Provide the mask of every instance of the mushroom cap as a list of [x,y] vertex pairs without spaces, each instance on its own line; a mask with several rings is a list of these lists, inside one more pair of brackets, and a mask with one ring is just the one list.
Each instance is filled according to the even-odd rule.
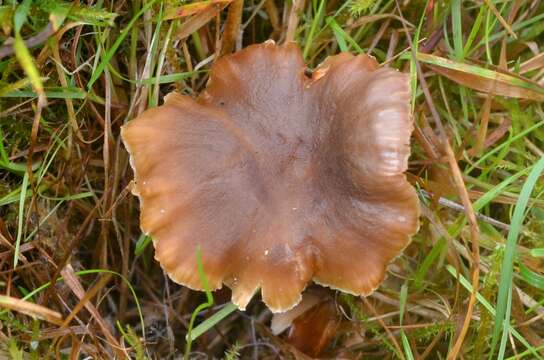
[[279,46],[267,41],[222,58],[213,65],[208,85],[197,99],[175,93],[166,96],[164,105],[148,110],[122,128],[122,138],[130,154],[136,181],[132,192],[140,198],[142,232],[152,236],[156,252],[155,257],[173,280],[192,289],[203,290],[197,267],[197,247],[201,249],[203,266],[211,290],[220,288],[223,283],[232,289],[232,302],[243,309],[260,288],[263,300],[273,312],[287,311],[300,301],[301,293],[310,281],[356,295],[369,295],[383,280],[387,264],[400,254],[418,228],[419,206],[415,191],[405,177],[413,122],[410,113],[409,75],[387,68],[382,68],[369,56],[344,53],[327,58],[308,78],[300,50],[296,44]]

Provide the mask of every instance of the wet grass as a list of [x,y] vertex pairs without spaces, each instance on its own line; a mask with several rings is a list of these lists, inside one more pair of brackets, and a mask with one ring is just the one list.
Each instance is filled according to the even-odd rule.
[[[539,1],[464,1],[312,0],[288,2],[267,0],[163,1],[102,1],[90,5],[52,1],[26,1],[0,4],[0,319],[0,358],[180,358],[306,358],[302,349],[318,337],[325,339],[316,352],[323,358],[492,359],[544,359],[544,82],[544,4]],[[311,333],[272,335],[269,328],[271,313],[255,298],[246,312],[233,311],[228,290],[208,294],[190,291],[171,282],[153,259],[151,240],[139,232],[137,200],[128,193],[132,174],[119,135],[119,127],[148,108],[159,105],[170,90],[195,96],[205,86],[208,72],[217,55],[269,39],[298,41],[310,69],[318,65],[325,57],[343,51],[372,54],[378,61],[412,75],[414,131],[408,178],[418,190],[422,206],[421,228],[403,255],[390,266],[387,279],[374,294],[364,299],[328,291],[319,294],[334,304],[327,319]],[[193,339],[188,345],[185,338],[194,321]],[[307,335],[307,344],[293,340]]]

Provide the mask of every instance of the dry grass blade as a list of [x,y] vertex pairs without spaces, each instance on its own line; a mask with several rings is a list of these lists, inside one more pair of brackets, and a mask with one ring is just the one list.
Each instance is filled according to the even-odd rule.
[[101,278],[90,290],[86,292],[84,296],[77,305],[73,308],[71,312],[65,319],[61,325],[61,328],[66,328],[73,319],[79,312],[110,280],[112,275],[108,273],[101,277]]
[[544,87],[528,79],[510,73],[502,72],[484,68],[479,66],[462,63],[431,54],[418,53],[417,59],[429,65],[429,67],[439,74],[444,76],[453,81],[467,87],[480,91],[508,97],[518,98],[539,101],[544,101]]
[[170,8],[165,11],[164,19],[168,20],[195,15],[200,13],[210,11],[208,10],[227,5],[234,0],[212,0],[210,1],[203,1],[180,6],[174,8]]
[[0,295],[0,307],[6,308],[12,310],[37,318],[42,319],[56,325],[62,324],[62,318],[61,314],[46,307],[32,303],[27,301],[4,295]]
[[514,39],[515,39],[519,38],[517,36],[511,27],[508,23],[502,16],[495,6],[492,1],[488,0],[484,0],[485,4],[490,8],[494,15],[505,29]]
[[[55,31],[53,25],[50,21],[39,33],[29,38],[24,40],[25,45],[28,49],[39,45],[45,42]],[[0,59],[1,59],[14,53],[14,48],[12,44],[5,44],[0,47]]]
[[278,36],[281,31],[281,27],[278,12],[278,10],[275,4],[274,0],[266,0],[264,6],[267,14],[270,20],[271,25],[273,29],[273,33],[269,36],[274,39]]
[[112,346],[115,352],[122,358],[124,357],[124,352],[122,351],[122,347],[113,335],[109,327],[104,319],[92,303],[82,301],[85,297],[86,292],[75,274],[71,266],[67,265],[61,272],[65,282],[72,291],[80,301],[84,303],[85,308],[89,311],[96,321],[109,342]]
[[233,51],[239,35],[241,22],[242,18],[242,13],[244,2],[244,0],[235,0],[230,4],[224,29],[223,34],[220,54],[221,56],[229,53]]
[[480,153],[484,148],[485,142],[487,135],[491,105],[491,94],[489,94],[485,101],[481,111],[481,115],[480,124],[477,135],[477,139],[476,144],[474,148],[476,154]]
[[531,58],[524,62],[520,65],[519,70],[520,74],[524,74],[531,71],[543,68],[544,66],[544,52],[543,52]]
[[285,38],[285,42],[290,42],[294,41],[302,10],[304,9],[305,4],[305,0],[293,0],[289,15],[286,34]]
[[176,40],[182,40],[188,37],[193,33],[208,23],[222,10],[231,2],[230,1],[227,3],[216,3],[211,6],[202,8],[201,11],[196,12],[187,19],[181,25],[178,29],[176,35]]
[[416,27],[411,23],[405,19],[402,18],[397,15],[393,14],[377,14],[379,15],[374,15],[362,16],[355,21],[346,28],[350,28],[349,29],[357,28],[364,25],[384,19],[395,19],[399,21],[404,23],[411,28],[412,28]]

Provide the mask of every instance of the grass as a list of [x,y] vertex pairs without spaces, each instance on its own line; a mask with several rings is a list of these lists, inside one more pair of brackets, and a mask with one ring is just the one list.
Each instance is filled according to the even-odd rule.
[[[0,13],[0,358],[123,358],[146,359],[171,358],[303,358],[295,338],[305,338],[306,345],[315,344],[315,338],[326,339],[313,355],[326,358],[405,359],[487,358],[492,359],[544,359],[544,112],[542,106],[544,99],[544,5],[538,1],[482,1],[306,0],[300,12],[293,14],[288,1],[243,1],[241,42],[229,39],[243,47],[272,38],[281,43],[288,33],[299,44],[309,68],[314,68],[328,56],[343,51],[372,54],[381,63],[411,74],[413,94],[412,105],[415,126],[408,178],[419,190],[422,207],[421,228],[412,243],[388,270],[388,277],[375,293],[364,299],[311,286],[336,310],[334,319],[325,318],[312,336],[296,330],[275,336],[269,330],[271,314],[256,297],[242,313],[231,304],[229,290],[196,292],[172,283],[154,260],[152,240],[139,232],[137,200],[128,193],[132,175],[118,129],[146,109],[160,104],[170,90],[196,96],[205,86],[226,22],[230,1],[100,1],[93,4],[27,0],[2,2]],[[286,26],[292,14],[296,21],[294,30]]]

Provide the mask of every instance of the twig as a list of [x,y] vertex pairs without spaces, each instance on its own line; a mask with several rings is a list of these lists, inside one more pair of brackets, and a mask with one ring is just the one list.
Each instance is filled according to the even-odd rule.
[[[490,224],[496,227],[504,230],[509,231],[510,227],[509,225],[487,216],[480,213],[475,213],[476,217],[481,220]],[[464,212],[465,210],[464,206],[448,199],[441,197],[438,198],[438,203],[441,205],[460,212]],[[419,190],[419,192],[422,196],[427,198],[432,199],[432,195],[427,192],[428,191],[423,190]]]
[[[39,33],[23,41],[27,48],[32,48],[41,44],[45,42],[49,37],[55,33],[52,22],[49,22]],[[4,44],[0,48],[0,59],[12,55],[14,52],[14,48],[11,43],[7,44],[5,43],[9,41],[5,41]]]

